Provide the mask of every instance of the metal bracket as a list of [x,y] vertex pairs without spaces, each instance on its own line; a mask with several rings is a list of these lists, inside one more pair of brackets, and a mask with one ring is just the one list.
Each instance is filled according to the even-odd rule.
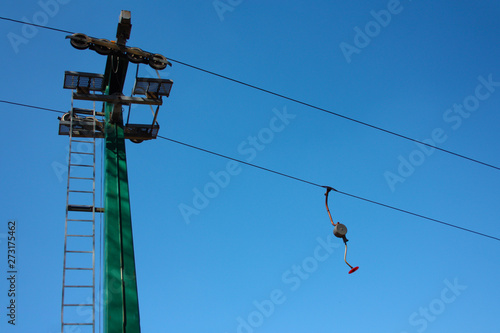
[[110,95],[87,94],[83,94],[76,92],[73,93],[73,98],[79,100],[85,100],[105,102],[115,104],[119,104],[126,105],[135,104],[158,105],[162,105],[162,99],[160,98],[154,99],[156,98],[131,97],[120,94]]

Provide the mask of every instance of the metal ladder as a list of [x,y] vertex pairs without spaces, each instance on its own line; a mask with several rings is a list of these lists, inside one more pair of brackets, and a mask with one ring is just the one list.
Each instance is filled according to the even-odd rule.
[[[61,333],[77,332],[84,333],[95,333],[96,321],[96,258],[95,254],[96,242],[96,213],[104,212],[102,208],[96,208],[96,121],[89,121],[89,116],[96,120],[95,101],[92,109],[81,109],[73,108],[73,102],[69,115],[70,119],[68,168],[66,208],[62,291],[61,316]],[[85,124],[86,132],[81,130],[81,123]]]

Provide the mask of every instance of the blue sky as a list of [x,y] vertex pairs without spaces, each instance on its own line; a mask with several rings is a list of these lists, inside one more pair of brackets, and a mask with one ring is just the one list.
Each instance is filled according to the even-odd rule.
[[[499,332],[499,242],[332,192],[329,201],[334,220],[347,225],[349,242],[348,262],[361,268],[351,276],[343,259],[343,243],[335,238],[324,204],[325,190],[160,139],[140,144],[127,143],[127,152],[142,331],[227,333],[304,332]],[[131,1],[48,1],[23,0],[3,6],[1,16],[113,40],[120,10],[132,11],[131,45],[249,83],[418,140],[422,140],[491,165],[499,167],[500,81],[498,36],[500,5],[497,1],[332,1],[153,1],[147,4]],[[176,63],[160,74],[175,81],[171,94],[159,111],[160,135],[320,184],[500,238],[499,226],[500,175],[498,170],[437,151],[284,99],[245,87]],[[0,221],[1,252],[6,253],[7,222],[17,220],[18,297],[16,327],[7,324],[7,261],[1,260],[1,332],[59,332],[66,190],[65,174],[53,167],[66,164],[68,137],[57,136],[58,114],[2,103],[1,162],[2,211]],[[72,49],[64,34],[1,20],[2,75],[0,99],[60,110],[69,110],[72,95],[61,87],[65,70],[103,73],[106,59],[92,51]],[[136,119],[150,121],[148,108],[133,109]],[[131,91],[136,67],[131,65],[124,92]],[[140,76],[156,75],[141,65]],[[182,207],[191,207],[196,214],[182,214]],[[22,43],[11,42],[14,35],[22,39]]]

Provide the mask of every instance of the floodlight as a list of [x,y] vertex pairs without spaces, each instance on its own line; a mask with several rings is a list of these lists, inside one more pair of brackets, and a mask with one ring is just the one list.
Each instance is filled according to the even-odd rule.
[[79,72],[69,71],[65,71],[64,85],[63,88],[70,89],[76,89],[81,90],[86,92],[93,91],[105,91],[104,75],[100,74]]
[[141,78],[136,78],[136,81],[134,85],[133,91],[133,95],[145,95],[150,96],[153,98],[157,98],[163,96],[169,96],[173,83],[173,81],[169,79],[142,78]]

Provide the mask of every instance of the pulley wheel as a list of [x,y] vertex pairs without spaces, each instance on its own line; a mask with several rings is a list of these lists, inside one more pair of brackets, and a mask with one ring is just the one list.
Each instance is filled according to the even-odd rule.
[[80,50],[84,50],[88,48],[89,46],[89,39],[87,35],[80,33],[76,33],[72,35],[70,39],[70,44],[75,48]]
[[167,65],[167,61],[166,57],[160,54],[154,54],[150,57],[149,64],[153,69],[157,70],[161,70],[165,69]]
[[[130,62],[135,63],[143,63],[144,61],[144,57],[140,55],[135,54],[130,52],[127,52],[127,57]],[[143,52],[141,49],[137,48],[131,48],[128,50],[140,51],[138,52]]]
[[71,119],[70,113],[68,112],[69,113],[65,113],[61,118],[62,121],[70,121]]
[[347,233],[347,229],[346,226],[340,223],[338,223],[334,228],[333,232],[335,236],[339,238],[343,238],[346,234]]
[[[94,49],[98,54],[103,55],[109,55],[112,51],[112,49],[106,46],[101,45],[97,44],[94,44]],[[104,39],[99,39],[100,41],[109,42],[108,40]]]

